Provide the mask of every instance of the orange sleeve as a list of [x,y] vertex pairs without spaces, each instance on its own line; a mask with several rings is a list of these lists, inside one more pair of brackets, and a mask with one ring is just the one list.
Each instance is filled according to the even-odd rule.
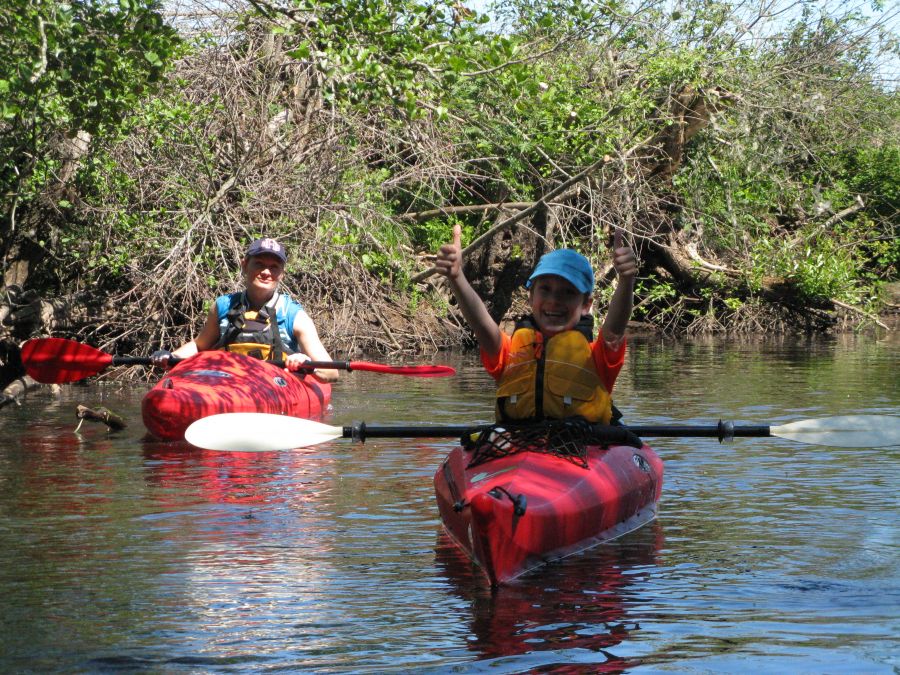
[[507,365],[511,343],[511,336],[501,332],[501,347],[499,352],[495,355],[490,355],[481,349],[481,361],[483,366],[486,370],[495,380],[499,379]]
[[624,337],[615,345],[610,345],[601,336],[592,345],[592,352],[596,369],[603,382],[607,392],[611,394],[618,375],[624,363],[627,341]]

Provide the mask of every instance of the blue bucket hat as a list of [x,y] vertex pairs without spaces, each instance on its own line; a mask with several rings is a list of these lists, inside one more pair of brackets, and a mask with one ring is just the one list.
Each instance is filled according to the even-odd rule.
[[568,280],[580,293],[588,293],[592,291],[594,286],[594,275],[589,261],[582,255],[571,249],[558,249],[542,256],[538,262],[533,272],[526,283],[526,288],[530,288],[534,279],[544,275],[556,275]]

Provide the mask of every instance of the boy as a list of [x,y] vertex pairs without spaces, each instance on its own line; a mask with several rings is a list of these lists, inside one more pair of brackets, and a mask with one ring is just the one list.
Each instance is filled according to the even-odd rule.
[[483,365],[497,382],[497,420],[505,421],[581,416],[592,422],[610,423],[612,414],[611,391],[624,360],[626,330],[633,306],[633,295],[638,266],[634,252],[622,243],[621,232],[616,228],[613,249],[613,263],[619,279],[598,339],[591,335],[593,323],[590,315],[594,277],[589,262],[580,254],[566,248],[542,256],[527,283],[532,314],[518,323],[512,336],[503,334],[462,272],[461,229],[455,225],[452,243],[441,246],[436,262],[438,272],[447,277],[454,295],[480,346]]

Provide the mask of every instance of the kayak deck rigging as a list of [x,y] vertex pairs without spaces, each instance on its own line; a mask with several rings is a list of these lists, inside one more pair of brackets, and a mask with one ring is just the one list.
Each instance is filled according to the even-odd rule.
[[583,468],[587,468],[587,448],[593,445],[603,445],[612,443],[642,446],[640,439],[623,427],[592,424],[582,417],[521,423],[500,423],[486,428],[463,444],[472,454],[469,464],[470,468],[491,460],[524,451],[548,454],[568,459]]

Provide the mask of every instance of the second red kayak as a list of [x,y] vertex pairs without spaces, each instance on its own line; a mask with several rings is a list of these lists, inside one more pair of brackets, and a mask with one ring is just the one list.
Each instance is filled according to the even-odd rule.
[[[247,356],[221,351],[205,351],[178,363],[146,394],[142,402],[142,414],[145,426],[152,435],[162,440],[183,440],[186,428],[194,421],[213,414],[232,412],[258,412],[318,419],[327,409],[331,395],[331,386],[310,375],[299,377],[285,371],[282,367]],[[266,434],[266,429],[260,429],[259,434]]]
[[504,441],[499,455],[476,463],[473,450],[458,447],[451,452],[434,477],[437,500],[444,527],[455,543],[479,565],[492,585],[504,584],[541,565],[576,553],[634,530],[655,518],[662,486],[663,462],[647,444],[639,448],[626,445],[586,446],[577,458],[513,447]]

